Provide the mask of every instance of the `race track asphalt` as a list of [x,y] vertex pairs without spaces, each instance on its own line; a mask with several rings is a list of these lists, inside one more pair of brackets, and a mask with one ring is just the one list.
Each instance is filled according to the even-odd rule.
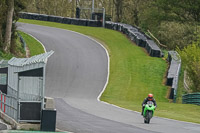
[[196,124],[154,117],[149,125],[143,123],[143,119],[139,113],[123,109],[97,101],[97,98],[106,84],[108,72],[108,63],[109,59],[104,48],[94,40],[80,34],[74,32],[61,29],[48,27],[22,23],[18,23],[18,29],[30,34],[37,38],[37,39],[44,44],[47,51],[54,50],[55,52],[48,60],[46,75],[46,86],[45,95],[55,98],[57,113],[57,128],[77,133],[148,133],[158,132],[167,133],[200,133],[200,125]]

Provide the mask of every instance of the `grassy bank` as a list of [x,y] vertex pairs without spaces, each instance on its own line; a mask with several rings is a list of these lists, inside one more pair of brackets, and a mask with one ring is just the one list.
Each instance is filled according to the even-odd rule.
[[28,46],[28,48],[30,51],[30,56],[38,55],[39,54],[44,53],[44,49],[40,43],[32,37],[29,35],[23,32],[19,31],[18,31],[25,41],[27,46]]
[[[44,49],[40,43],[32,37],[29,35],[23,32],[19,31],[18,31],[25,41],[27,46],[28,46],[28,48],[30,52],[30,56],[38,55],[39,54],[44,53]],[[25,53],[24,49],[21,44],[19,37],[16,40],[16,55],[12,54],[8,53],[10,54],[2,52],[2,50],[0,50],[0,60],[2,59],[7,60],[11,59],[14,56],[19,58],[23,58],[25,57]]]
[[[2,51],[4,50],[0,49],[0,60],[5,59],[3,60],[8,60],[12,58],[14,56],[21,58],[19,57],[25,57],[25,51],[21,44],[20,39],[18,36],[16,39],[15,37],[15,43],[11,44],[15,46],[12,47],[15,47],[15,50],[12,50],[12,53],[6,53]],[[15,33],[16,35],[17,37],[17,33]]]
[[29,23],[60,28],[65,29],[76,31],[92,37],[102,42],[109,51],[110,59],[110,72],[109,83],[106,89],[101,98],[101,100],[123,107],[129,109],[137,111],[141,111],[141,103],[148,93],[153,93],[155,97],[158,102],[158,107],[156,111],[155,115],[163,117],[192,122],[200,123],[199,117],[200,113],[200,106],[190,105],[177,104],[169,103],[167,98],[168,91],[168,87],[164,85],[164,77],[166,72],[167,66],[166,61],[161,58],[155,58],[148,56],[144,49],[137,46],[130,41],[122,34],[118,32],[111,30],[101,28],[70,25],[56,23],[31,20],[20,19],[20,22]]
[[3,50],[0,50],[0,51],[0,60],[5,59],[3,60],[8,60],[12,58],[14,56],[11,54],[7,54],[1,51]]

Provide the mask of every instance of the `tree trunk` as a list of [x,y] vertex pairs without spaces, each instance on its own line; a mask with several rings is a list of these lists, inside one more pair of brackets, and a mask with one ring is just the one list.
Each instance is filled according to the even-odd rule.
[[2,27],[0,22],[0,42],[2,42],[3,41],[2,36]]
[[122,12],[122,8],[123,0],[117,0],[115,1],[114,1],[116,13],[116,20],[114,21],[119,22],[121,21]]
[[139,11],[137,9],[136,7],[133,11],[134,23],[137,27],[139,24],[139,16],[138,18]]
[[72,8],[71,17],[74,18],[75,10],[75,0],[72,0]]
[[8,0],[8,5],[7,18],[6,27],[5,38],[5,42],[4,51],[6,52],[10,52],[11,37],[12,27],[13,14],[14,10],[14,0]]
[[3,46],[3,42],[2,29],[2,24],[0,22],[0,47],[2,50]]

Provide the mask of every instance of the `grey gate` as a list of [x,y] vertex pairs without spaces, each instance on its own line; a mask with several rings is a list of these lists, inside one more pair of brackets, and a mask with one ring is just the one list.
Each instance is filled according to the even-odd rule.
[[14,105],[15,105],[14,110],[15,108],[14,114],[7,114],[9,115],[19,122],[40,122],[41,116],[40,118],[41,111],[44,107],[44,101],[45,79],[45,72],[47,60],[47,59],[55,52],[51,51],[46,53],[31,57],[32,58],[17,58],[13,57],[12,59],[8,61],[8,83],[7,96],[13,99],[16,99]]
[[6,94],[7,94],[7,85],[8,75],[7,77],[8,73],[8,66],[7,61],[3,60],[1,60],[0,63],[0,91]]

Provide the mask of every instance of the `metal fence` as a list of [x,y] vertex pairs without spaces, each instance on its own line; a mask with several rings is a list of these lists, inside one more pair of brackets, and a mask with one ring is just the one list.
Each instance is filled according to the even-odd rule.
[[1,97],[0,101],[1,107],[1,111],[3,112],[12,118],[17,121],[17,118],[18,114],[17,115],[18,106],[17,108],[18,104],[17,99],[15,97],[9,96],[5,94],[0,91],[0,95]]
[[8,85],[7,91],[7,95],[10,96],[17,98],[17,91],[12,88],[12,87]]
[[[55,52],[51,51],[46,53],[38,55],[28,58],[16,58],[14,57],[8,61],[0,61],[0,101],[1,111],[3,112],[18,122],[40,122],[41,116],[40,114],[42,109],[44,108],[44,100],[45,78],[45,70],[48,57],[49,57]],[[1,86],[4,85],[4,88]]]
[[30,77],[20,76],[19,79],[20,79],[19,82],[19,88],[20,88],[19,92],[19,96],[21,101],[41,101],[42,97],[41,91],[43,88],[43,77]]
[[24,49],[25,51],[26,49],[26,42],[25,41],[19,32],[17,32],[18,35],[20,39],[22,46]]
[[186,94],[182,96],[182,103],[185,104],[193,104],[200,105],[200,93],[189,93],[191,94]]
[[6,85],[7,83],[7,74],[4,74],[0,73],[0,84],[2,85]]
[[171,90],[169,98],[174,100],[172,101],[175,102],[176,102],[176,98],[178,86],[179,76],[181,69],[181,59],[179,55],[176,51],[169,51],[168,54],[168,59],[170,66],[168,70],[167,77],[167,82],[166,84],[170,86],[171,86]]

